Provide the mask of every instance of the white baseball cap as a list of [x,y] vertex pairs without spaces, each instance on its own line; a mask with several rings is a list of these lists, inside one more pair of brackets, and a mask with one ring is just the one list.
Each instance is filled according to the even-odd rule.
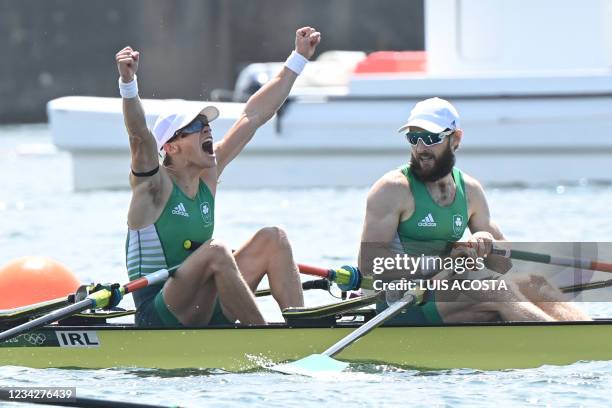
[[459,114],[453,105],[449,102],[438,97],[434,97],[418,102],[411,111],[408,120],[405,125],[399,128],[397,132],[403,132],[410,127],[419,127],[433,133],[439,133],[447,129],[455,129],[459,128]]
[[173,137],[176,131],[186,126],[195,119],[199,115],[205,115],[209,123],[219,117],[219,110],[213,106],[205,106],[203,109],[201,105],[188,104],[184,101],[173,101],[167,103],[164,111],[158,117],[152,129],[152,131],[157,143],[158,150],[161,150],[164,144]]

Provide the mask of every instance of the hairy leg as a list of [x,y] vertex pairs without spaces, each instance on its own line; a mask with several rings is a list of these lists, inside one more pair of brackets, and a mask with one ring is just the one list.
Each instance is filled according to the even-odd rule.
[[558,320],[567,321],[592,320],[590,316],[568,301],[569,297],[553,286],[550,283],[545,277],[538,275],[531,274],[527,275],[521,275],[513,279],[521,292],[524,296],[554,318]]
[[234,317],[244,324],[266,324],[257,306],[253,295],[241,274],[230,250],[223,244],[216,240],[211,240],[203,245],[187,258],[176,272],[173,278],[169,279],[164,286],[163,293],[164,300],[169,308],[180,322],[188,326],[205,325],[209,322],[213,312],[215,300],[217,293],[224,308],[230,316]]
[[272,295],[282,310],[288,307],[299,307],[304,305],[302,288],[298,269],[293,257],[292,249],[285,231],[278,227],[268,227],[260,230],[234,254],[235,259],[244,278],[252,291],[256,290],[263,277],[267,275]]
[[472,322],[501,320],[506,321],[554,321],[555,319],[536,305],[528,301],[516,285],[506,282],[507,289],[493,292],[475,291],[464,291],[460,293],[442,292],[437,296],[438,311],[444,322]]

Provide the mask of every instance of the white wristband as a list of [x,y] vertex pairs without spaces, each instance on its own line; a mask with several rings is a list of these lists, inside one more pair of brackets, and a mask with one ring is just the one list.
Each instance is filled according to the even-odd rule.
[[289,69],[299,75],[301,74],[304,68],[308,61],[309,60],[294,50],[286,60],[284,65]]
[[126,99],[130,98],[134,98],[138,96],[138,89],[137,78],[134,74],[134,79],[130,82],[126,83],[122,82],[121,77],[119,77],[118,83],[121,97]]

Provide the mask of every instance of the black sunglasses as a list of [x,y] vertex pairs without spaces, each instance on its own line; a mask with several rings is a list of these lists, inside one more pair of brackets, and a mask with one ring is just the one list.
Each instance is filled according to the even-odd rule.
[[191,134],[201,132],[206,126],[210,126],[206,116],[202,115],[198,115],[194,120],[184,127],[176,131],[172,138],[168,142],[172,141],[179,137],[183,138]]

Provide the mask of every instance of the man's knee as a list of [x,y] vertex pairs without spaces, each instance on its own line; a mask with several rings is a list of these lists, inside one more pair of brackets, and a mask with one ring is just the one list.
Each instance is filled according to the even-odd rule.
[[544,289],[551,289],[555,288],[553,286],[547,278],[543,276],[535,274],[530,274],[529,277],[529,281],[531,285],[537,288]]
[[228,245],[227,245],[222,241],[213,238],[210,242],[207,248],[203,249],[212,257],[224,257],[231,256],[232,252]]
[[231,250],[226,244],[218,240],[211,240],[206,246],[202,246],[194,255],[203,268],[202,270],[212,270],[213,272],[227,269],[228,265],[229,264],[233,263],[233,258]]
[[286,231],[282,227],[276,226],[271,226],[260,229],[256,234],[256,239],[267,246],[272,245],[284,245],[288,244],[288,239]]
[[500,282],[503,281],[505,285],[505,289],[500,290],[496,291],[496,300],[499,302],[516,302],[525,301],[526,299],[522,292],[519,284],[515,281],[504,277],[499,279]]
[[514,283],[524,295],[532,301],[535,301],[554,298],[558,297],[560,300],[563,296],[559,289],[554,287],[546,277],[535,274],[529,274],[527,275],[523,275],[514,279]]

